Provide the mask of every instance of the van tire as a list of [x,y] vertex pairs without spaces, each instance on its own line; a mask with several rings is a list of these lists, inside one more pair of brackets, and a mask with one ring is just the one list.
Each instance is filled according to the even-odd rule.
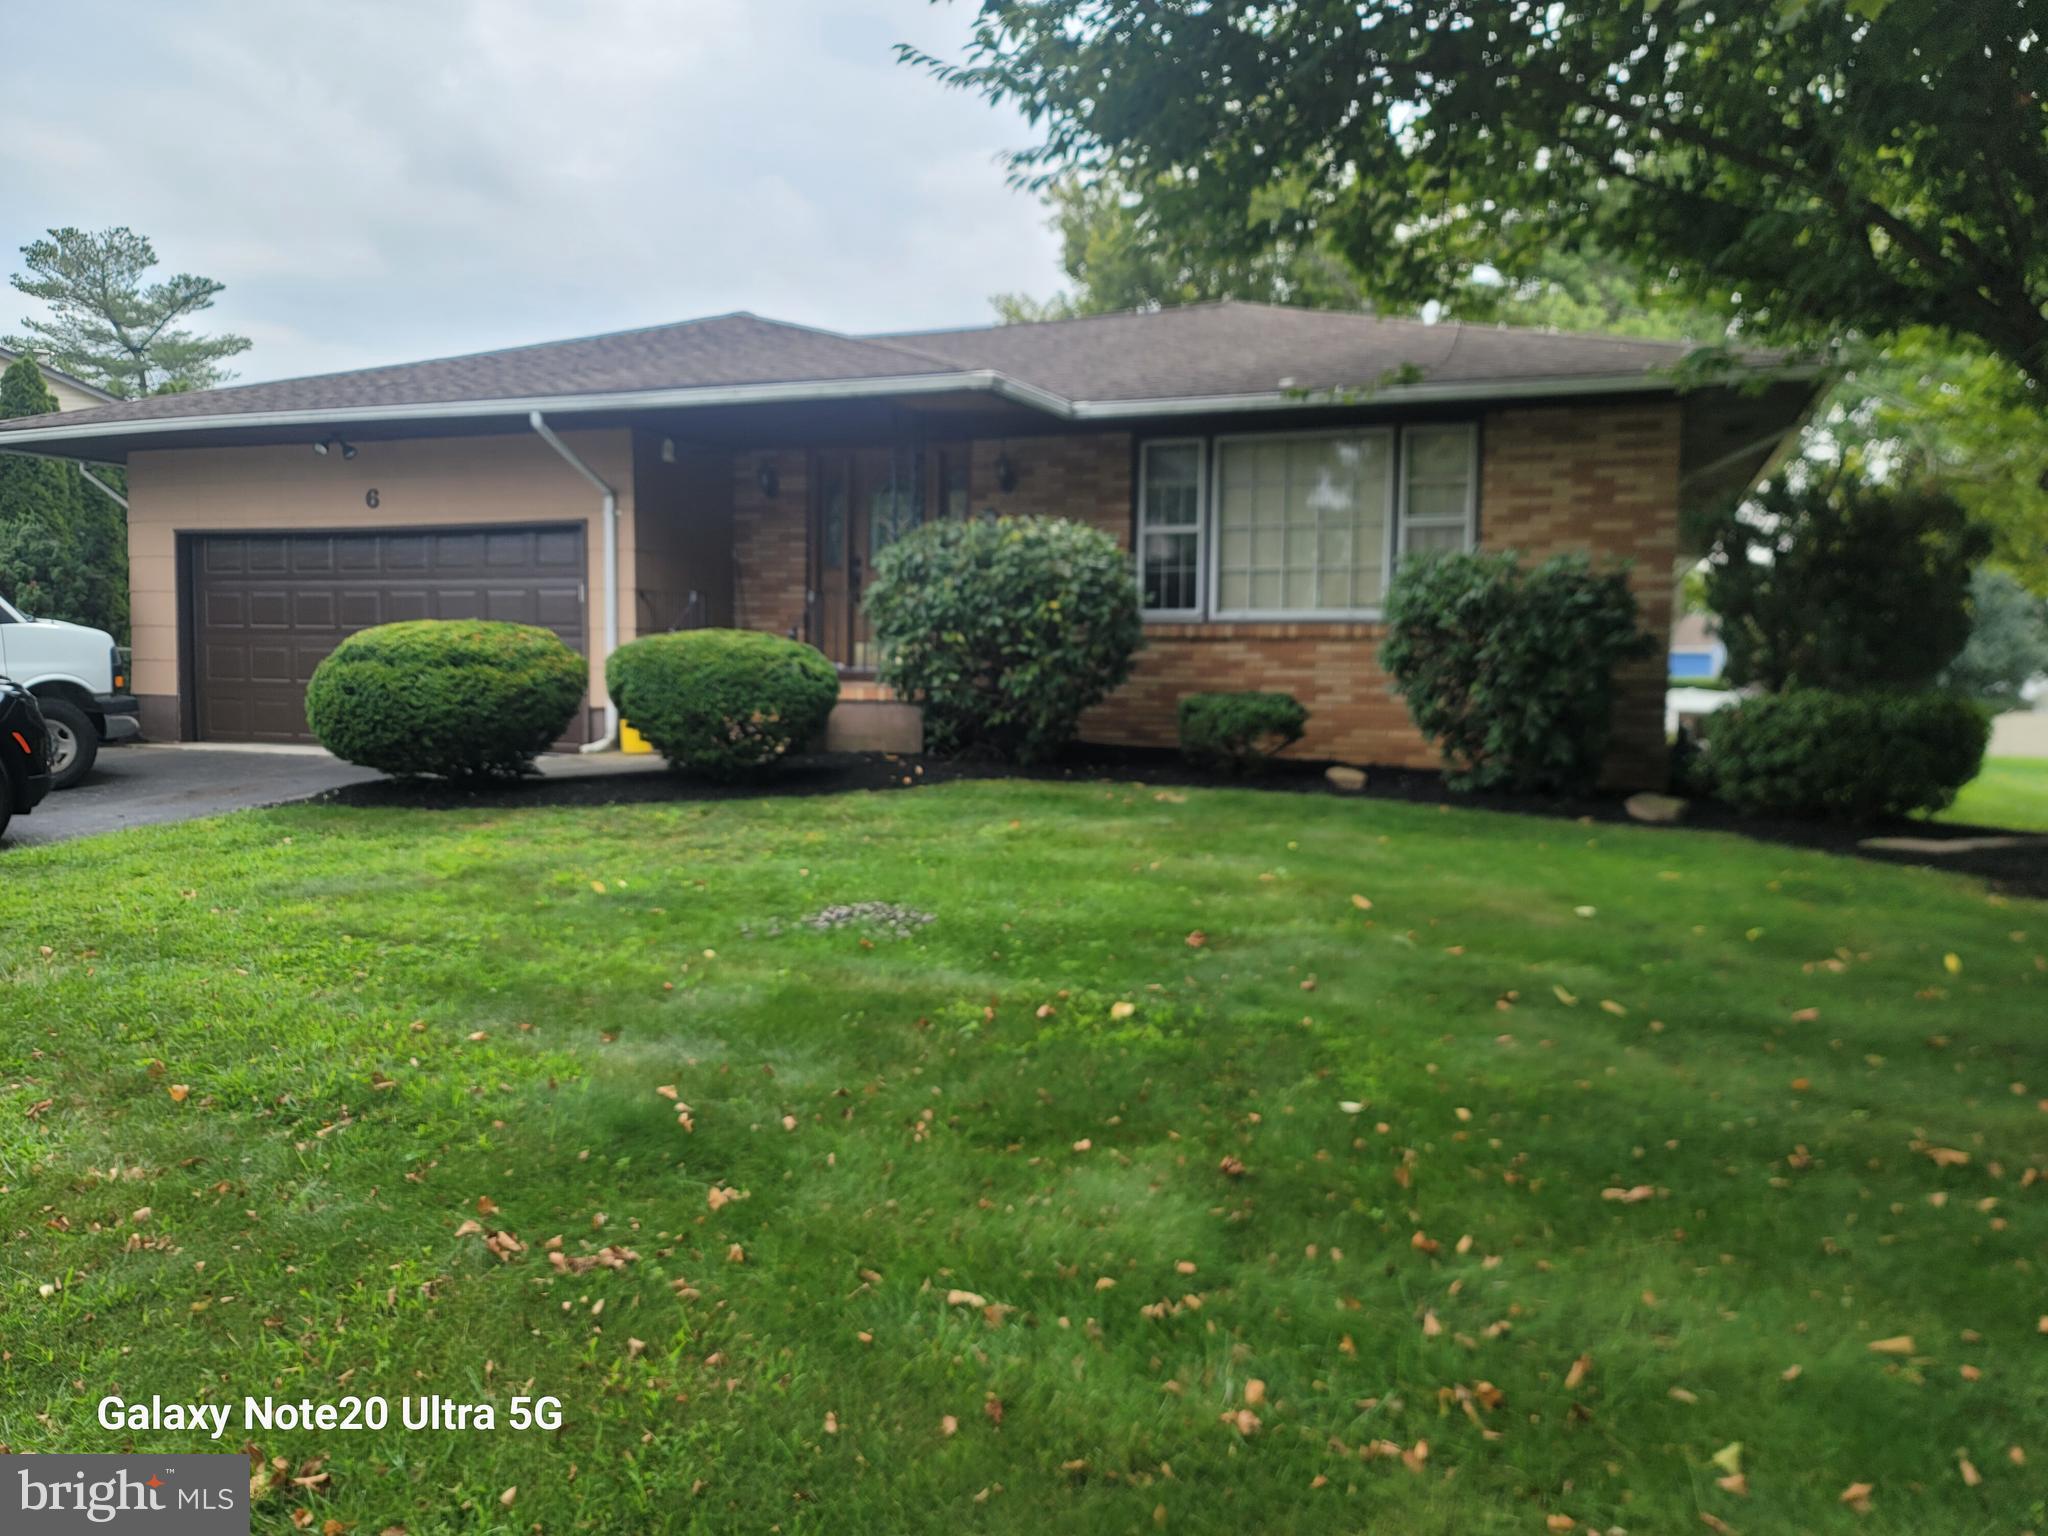
[[71,788],[84,779],[94,766],[99,745],[99,732],[88,715],[74,704],[61,699],[43,699],[38,701],[51,733],[52,790]]

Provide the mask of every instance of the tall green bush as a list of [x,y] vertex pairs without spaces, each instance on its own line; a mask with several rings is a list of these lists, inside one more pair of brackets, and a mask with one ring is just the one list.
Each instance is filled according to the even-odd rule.
[[735,782],[759,775],[821,734],[840,691],[835,666],[814,648],[777,635],[750,631],[706,629],[646,636],[617,649],[607,662],[607,686],[620,714],[678,769],[710,778]]
[[1953,498],[1921,484],[1872,484],[1846,471],[1823,478],[1769,481],[1714,530],[1704,592],[1727,648],[1730,681],[1776,691],[1793,688],[1910,689],[1928,686],[1963,648],[1970,634],[1970,578],[1990,542]]
[[377,626],[349,636],[316,668],[307,690],[307,719],[316,737],[336,756],[399,777],[430,775],[458,779],[514,777],[532,768],[534,757],[565,733],[586,689],[585,659],[546,629],[493,621],[423,620]]
[[924,707],[926,739],[938,752],[979,749],[1025,763],[1045,760],[1074,736],[1080,715],[1126,679],[1143,636],[1137,590],[1129,559],[1106,534],[1068,518],[1028,518],[927,524],[896,541],[878,559],[865,602],[886,682]]
[[1989,734],[1988,712],[1964,697],[1931,691],[1840,693],[1813,688],[1755,696],[1712,716],[1707,725],[1707,763],[1717,795],[1738,808],[1755,813],[1861,820],[1943,809],[1980,769]]
[[1637,607],[1623,570],[1595,571],[1583,556],[1559,556],[1527,568],[1512,551],[1447,554],[1404,561],[1390,587],[1385,608],[1389,632],[1379,656],[1420,731],[1441,749],[1447,784],[1454,788],[1556,793],[1580,792],[1594,785],[1610,735],[1616,665],[1651,653],[1656,643],[1639,629]]

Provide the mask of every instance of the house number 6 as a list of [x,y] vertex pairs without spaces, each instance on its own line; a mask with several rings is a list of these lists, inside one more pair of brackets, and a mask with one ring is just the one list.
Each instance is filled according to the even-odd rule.
[[375,488],[371,488],[366,492],[365,501],[366,506],[373,509],[379,507],[380,503],[379,491]]

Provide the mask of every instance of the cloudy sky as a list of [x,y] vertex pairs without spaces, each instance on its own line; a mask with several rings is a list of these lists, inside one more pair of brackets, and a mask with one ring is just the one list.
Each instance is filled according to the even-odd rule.
[[[1007,186],[997,153],[1030,140],[1022,121],[894,62],[897,41],[956,56],[973,15],[964,0],[404,0],[62,0],[0,0],[0,54],[35,66],[10,70],[0,118],[0,274],[20,271],[18,248],[48,227],[128,225],[152,237],[166,270],[204,273],[228,285],[205,324],[255,339],[238,370],[248,381],[453,353],[743,309],[828,327],[859,330],[987,322],[991,292],[1057,287],[1057,246],[1034,199]],[[0,288],[0,331],[13,329],[29,301]]]

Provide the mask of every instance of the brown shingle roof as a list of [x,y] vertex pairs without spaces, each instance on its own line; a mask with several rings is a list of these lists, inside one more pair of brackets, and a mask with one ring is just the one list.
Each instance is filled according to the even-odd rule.
[[1597,380],[1642,386],[1686,353],[1682,345],[1620,338],[1421,322],[1235,302],[1032,324],[857,337],[773,321],[744,313],[429,361],[155,397],[0,424],[0,434],[86,428],[105,424],[113,437],[151,423],[275,413],[302,414],[538,400],[749,385],[796,385],[910,377],[931,381],[973,372],[994,373],[1033,392],[1040,405],[1165,401],[1419,383],[1436,387],[1504,386],[1527,395]]
[[1128,312],[1030,324],[877,336],[868,339],[908,346],[970,368],[991,368],[1074,400],[1122,401],[1268,393],[1278,390],[1367,389],[1417,369],[1422,383],[1447,384],[1641,375],[1677,362],[1689,350],[1684,345],[1633,339],[1418,321],[1230,301],[1155,311]]
[[[182,417],[448,403],[728,385],[903,376],[953,371],[952,363],[881,343],[737,313],[698,320],[435,360],[146,398],[62,414],[65,425],[164,420]],[[34,418],[42,426],[61,418]]]

